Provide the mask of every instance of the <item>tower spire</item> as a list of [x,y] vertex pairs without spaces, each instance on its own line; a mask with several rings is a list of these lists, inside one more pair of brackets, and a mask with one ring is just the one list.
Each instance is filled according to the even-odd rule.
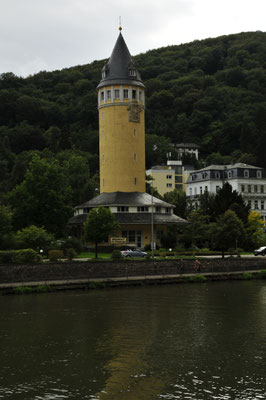
[[123,30],[122,29],[121,16],[119,16],[119,31]]

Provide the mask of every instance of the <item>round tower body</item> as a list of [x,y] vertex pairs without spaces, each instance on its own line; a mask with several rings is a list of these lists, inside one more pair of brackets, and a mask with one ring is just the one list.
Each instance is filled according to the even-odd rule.
[[145,192],[145,98],[144,87],[139,74],[135,67],[125,42],[121,33],[120,33],[109,61],[105,64],[102,70],[102,78],[98,86],[99,134],[100,185],[100,192]]
[[144,102],[144,90],[141,86],[120,84],[121,85],[111,85],[100,88],[98,96],[99,106],[99,144],[100,166],[100,192],[113,192],[117,191],[126,192],[145,192],[145,125]]

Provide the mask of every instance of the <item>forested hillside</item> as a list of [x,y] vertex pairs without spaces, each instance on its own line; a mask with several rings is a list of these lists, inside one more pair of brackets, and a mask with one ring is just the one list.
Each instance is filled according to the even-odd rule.
[[[165,161],[165,154],[171,147],[170,142],[193,142],[200,145],[201,160],[207,163],[220,162],[243,161],[266,168],[266,32],[254,32],[227,36],[157,49],[135,56],[134,60],[146,87],[146,151],[147,167]],[[71,207],[89,199],[97,186],[98,158],[98,124],[96,87],[100,79],[102,66],[106,60],[101,60],[90,64],[52,72],[42,72],[24,79],[9,72],[0,75],[0,191],[2,202],[9,204],[16,210],[18,198],[24,199],[22,191],[19,198],[17,191],[28,190],[25,181],[38,178],[24,175],[31,161],[30,171],[34,170],[37,175],[49,164],[50,174],[41,184],[49,190],[50,180],[57,174],[65,187],[62,202],[70,206],[65,212],[65,216],[71,213]],[[29,200],[28,213],[33,204]],[[26,223],[18,222],[18,228]]]

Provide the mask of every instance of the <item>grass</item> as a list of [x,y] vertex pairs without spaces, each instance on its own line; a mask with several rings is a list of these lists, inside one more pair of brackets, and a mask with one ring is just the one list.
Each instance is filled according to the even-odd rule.
[[23,294],[40,293],[46,293],[52,291],[52,288],[48,285],[40,285],[38,286],[33,287],[25,286],[19,286],[13,289],[14,293],[17,294]]

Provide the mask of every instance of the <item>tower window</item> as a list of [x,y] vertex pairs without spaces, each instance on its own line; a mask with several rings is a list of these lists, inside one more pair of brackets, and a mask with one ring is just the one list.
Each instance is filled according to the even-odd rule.
[[134,153],[134,161],[136,161],[137,157],[136,153]]
[[123,97],[126,99],[128,99],[128,89],[124,89],[123,92]]
[[105,183],[103,178],[102,183],[102,184],[104,188],[104,183]]
[[134,69],[130,69],[129,72],[130,76],[136,76],[136,71]]
[[132,90],[132,99],[136,99],[136,90]]
[[102,119],[103,121],[104,119],[104,113],[103,111],[101,115]]
[[115,99],[119,99],[120,97],[120,93],[119,89],[115,89],[114,92]]
[[107,100],[111,100],[111,90],[107,90],[106,95],[107,93]]
[[102,130],[102,135],[101,133],[102,140],[104,137],[104,130]]
[[104,101],[104,92],[103,90],[100,94],[101,98],[101,101]]
[[134,128],[134,133],[133,133],[135,137],[136,135],[136,128]]
[[142,91],[139,91],[139,101],[142,101]]
[[102,156],[102,163],[104,163],[104,153]]
[[137,178],[135,176],[134,181],[135,186],[137,183]]

